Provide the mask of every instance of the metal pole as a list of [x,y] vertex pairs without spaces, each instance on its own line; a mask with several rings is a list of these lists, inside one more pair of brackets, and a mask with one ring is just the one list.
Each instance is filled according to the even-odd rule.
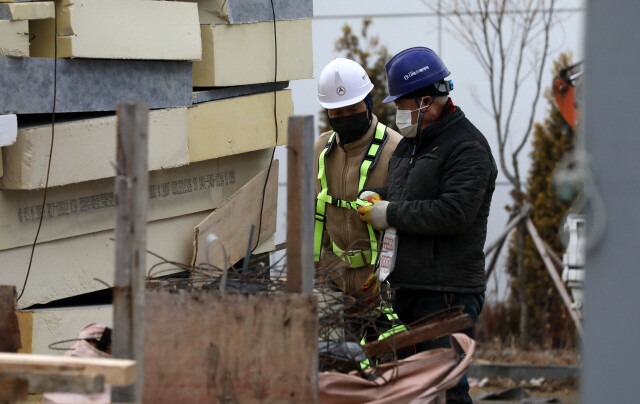
[[578,333],[582,338],[584,335],[584,331],[578,314],[572,306],[572,300],[563,284],[559,274],[557,272],[556,268],[545,247],[544,243],[540,237],[531,218],[527,218],[525,222],[528,231],[531,236],[538,251],[549,273],[551,278],[563,301],[570,315],[576,326]]

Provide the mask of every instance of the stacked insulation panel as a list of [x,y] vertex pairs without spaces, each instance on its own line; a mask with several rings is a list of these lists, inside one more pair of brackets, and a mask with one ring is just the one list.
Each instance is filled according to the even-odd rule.
[[[3,283],[22,287],[40,218],[44,189],[48,177],[47,198],[29,280],[18,306],[22,308],[95,292],[107,287],[93,278],[112,283],[114,271],[113,230],[115,226],[114,168],[116,144],[116,104],[120,102],[146,102],[149,106],[149,164],[148,249],[172,261],[191,262],[194,226],[270,164],[273,146],[286,144],[287,120],[294,110],[288,80],[312,78],[311,1],[229,0],[154,1],[146,0],[58,0],[54,1],[0,0],[0,210],[0,270]],[[73,328],[58,337],[73,338],[78,330]],[[273,249],[273,240],[260,246],[262,251]],[[158,262],[157,258],[147,256],[148,267]],[[96,310],[76,310],[80,313],[91,313]],[[55,94],[55,123],[52,127]]]

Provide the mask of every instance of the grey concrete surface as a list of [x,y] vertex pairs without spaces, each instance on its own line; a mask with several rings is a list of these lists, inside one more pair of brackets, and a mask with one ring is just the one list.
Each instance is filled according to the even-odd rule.
[[[57,91],[55,108],[57,113],[100,111],[114,111],[118,102],[147,102],[152,109],[190,106],[192,89],[192,66],[191,62],[165,61],[143,61],[80,59],[57,59],[56,87]],[[51,113],[53,105],[54,81],[54,58],[22,58],[0,57],[0,113],[31,114]]]

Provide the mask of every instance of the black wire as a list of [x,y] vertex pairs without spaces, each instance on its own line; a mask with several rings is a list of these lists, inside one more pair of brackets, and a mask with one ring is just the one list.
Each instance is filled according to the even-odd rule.
[[275,144],[272,153],[265,181],[262,192],[261,207],[260,211],[258,231],[255,244],[251,251],[252,252],[256,249],[259,244],[261,233],[265,196],[268,183],[274,159],[275,151],[277,146],[279,134],[278,129],[277,106],[277,64],[278,60],[277,49],[277,43],[276,20],[275,10],[273,0],[270,0],[271,4],[273,19],[274,49],[274,72],[273,87],[274,105],[273,110],[275,129]]
[[19,301],[23,295],[28,281],[32,265],[35,249],[40,232],[43,221],[47,197],[48,185],[49,181],[55,130],[55,116],[57,92],[57,18],[54,18],[54,71],[53,94],[51,139],[50,152],[48,162],[46,178],[41,211],[37,231],[31,249],[27,272],[25,278],[22,289],[16,301]]

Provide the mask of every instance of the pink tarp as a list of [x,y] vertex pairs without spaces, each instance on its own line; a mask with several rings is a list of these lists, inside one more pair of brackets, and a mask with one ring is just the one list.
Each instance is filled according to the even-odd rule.
[[[445,391],[456,385],[463,377],[471,361],[475,346],[474,340],[463,334],[453,334],[451,340],[453,348],[449,349],[437,349],[419,353],[405,359],[396,362],[385,364],[377,368],[376,372],[379,376],[372,380],[367,380],[356,373],[346,374],[331,372],[322,372],[319,376],[319,400],[320,404],[363,403],[389,404],[412,403],[425,403],[446,404]],[[463,360],[459,361],[460,356],[464,352],[465,356]]]

